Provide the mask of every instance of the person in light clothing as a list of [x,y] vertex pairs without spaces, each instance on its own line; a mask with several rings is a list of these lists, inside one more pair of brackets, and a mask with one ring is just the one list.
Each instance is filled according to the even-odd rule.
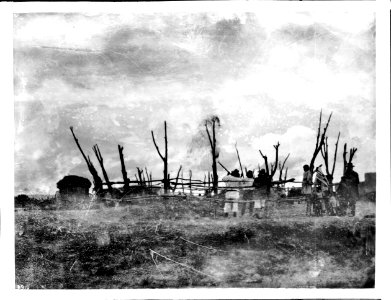
[[314,184],[316,192],[317,197],[320,202],[322,209],[322,213],[325,213],[329,206],[329,197],[328,199],[329,193],[329,183],[327,177],[322,173],[321,165],[316,168],[315,173],[315,180]]
[[238,213],[238,201],[240,197],[240,195],[238,187],[241,187],[243,183],[243,179],[241,178],[240,177],[239,170],[235,169],[227,175],[221,179],[224,181],[227,188],[225,195],[225,199],[226,199],[224,206],[224,217],[228,217],[231,212],[234,216],[232,217],[237,217]]
[[239,193],[243,196],[241,198],[245,201],[242,203],[241,214],[243,216],[244,216],[246,212],[247,207],[250,215],[251,215],[253,210],[253,201],[254,193],[253,184],[254,180],[253,175],[253,171],[249,170],[246,172],[246,176],[243,180],[242,187],[246,187]]
[[337,210],[338,202],[336,198],[335,192],[333,192],[332,195],[329,200],[330,208],[332,217],[333,215],[334,217],[337,213]]

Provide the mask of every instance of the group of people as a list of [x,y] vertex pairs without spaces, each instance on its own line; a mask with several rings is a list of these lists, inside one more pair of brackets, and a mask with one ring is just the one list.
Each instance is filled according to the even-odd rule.
[[[242,189],[248,187],[253,187],[255,180],[253,175],[253,171],[247,171],[245,177],[240,176],[239,170],[235,169],[222,178],[226,186],[225,195],[224,212],[224,216],[227,217],[231,215],[231,213],[233,217],[238,217],[239,211],[239,199],[242,198],[241,202],[242,204],[241,215],[245,215],[246,211],[247,204],[249,204],[248,207],[251,215],[254,211],[254,216],[259,218],[261,210],[265,208],[266,199],[257,199],[253,201],[249,201],[254,195],[254,190],[246,189]],[[266,182],[265,178],[260,179],[264,182]],[[266,184],[263,189],[266,190]],[[259,174],[258,178],[262,174]],[[257,178],[257,183],[259,180]]]
[[354,166],[352,163],[348,163],[346,167],[345,173],[341,178],[341,180],[335,192],[334,193],[333,185],[329,183],[330,179],[323,175],[320,169],[316,169],[315,181],[313,181],[313,174],[307,164],[303,166],[302,194],[306,195],[306,215],[310,216],[312,215],[321,216],[325,213],[332,215],[346,215],[348,209],[350,209],[351,215],[355,217],[356,203],[359,197],[359,192],[358,188],[359,184],[359,175],[353,170]]
[[266,203],[271,195],[271,186],[274,184],[279,184],[293,181],[293,179],[282,181],[272,181],[271,175],[268,175],[265,169],[259,170],[257,177],[254,178],[254,172],[250,170],[246,172],[246,176],[241,177],[238,169],[235,169],[222,178],[226,185],[224,209],[224,216],[227,217],[231,215],[234,217],[239,217],[239,202],[242,203],[240,213],[243,217],[248,210],[249,215],[253,217],[260,218],[266,213]]
[[[330,179],[321,172],[319,167],[313,173],[308,165],[303,166],[302,194],[306,195],[306,215],[310,216],[314,215],[321,216],[326,213],[330,215],[345,215],[350,208],[351,215],[354,216],[356,209],[356,203],[359,197],[358,184],[359,186],[359,175],[353,170],[354,164],[348,163],[344,174],[335,192]],[[254,177],[253,171],[247,171],[245,176],[241,176],[239,170],[235,169],[222,178],[226,185],[225,193],[224,214],[225,218],[231,216],[236,217],[245,215],[248,211],[249,215],[260,219],[266,212],[266,205],[272,194],[271,187],[276,184],[281,184],[294,181],[294,178],[282,181],[273,181],[270,175],[263,169],[259,170],[257,177]],[[239,213],[239,203],[242,205]],[[315,181],[313,179],[315,173]]]

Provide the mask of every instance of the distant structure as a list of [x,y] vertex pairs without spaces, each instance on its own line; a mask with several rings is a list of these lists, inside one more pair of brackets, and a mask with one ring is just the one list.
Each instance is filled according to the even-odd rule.
[[57,194],[57,198],[62,201],[67,202],[77,203],[84,199],[89,197],[89,190],[91,186],[91,182],[86,178],[74,175],[69,175],[64,177],[64,178],[57,182],[57,187],[59,190]]
[[359,190],[360,196],[365,196],[368,200],[375,201],[376,187],[376,172],[372,172],[368,173],[364,173],[364,181],[359,183]]
[[365,173],[365,190],[367,193],[370,192],[376,191],[376,172],[372,172],[370,173]]

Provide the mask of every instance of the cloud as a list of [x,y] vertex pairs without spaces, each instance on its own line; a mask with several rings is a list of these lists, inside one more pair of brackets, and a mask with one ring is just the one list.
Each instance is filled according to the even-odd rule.
[[[147,21],[153,22],[157,16],[145,16],[146,20],[138,20],[130,25],[120,24],[106,28],[92,37],[88,37],[89,43],[80,42],[80,38],[76,39],[73,44],[60,46],[51,40],[39,39],[26,43],[27,35],[24,31],[26,26],[24,21],[25,17],[17,17],[15,22],[17,28],[15,36],[15,72],[17,85],[16,90],[20,89],[20,80],[26,80],[25,88],[30,91],[41,87],[45,80],[60,79],[76,88],[83,88],[94,89],[96,85],[104,84],[108,80],[117,80],[125,77],[136,84],[143,84],[152,78],[156,81],[165,80],[187,82],[202,80],[206,82],[219,81],[230,74],[237,74],[247,68],[247,64],[253,60],[259,55],[263,37],[261,28],[248,18],[244,25],[239,18],[220,20],[216,22],[201,16],[190,18],[179,18],[177,23],[173,22],[173,15],[162,17],[160,23],[156,24],[156,28],[151,28],[144,26]],[[75,24],[83,27],[82,16],[70,16],[71,21],[63,21],[59,15],[44,15],[32,19],[28,23],[40,23],[42,18],[53,23],[53,25],[64,29],[66,37],[74,33],[66,30],[68,24]],[[201,19],[204,27],[196,27],[191,23],[195,20]]]
[[[281,159],[291,152],[288,164],[292,176],[301,176],[301,166],[312,156],[320,108],[327,115],[333,110],[333,116],[329,131],[331,145],[340,130],[342,143],[347,142],[349,147],[358,147],[356,166],[359,172],[372,171],[375,165],[374,23],[344,23],[339,15],[335,22],[325,15],[318,20],[311,13],[299,14],[287,14],[283,20],[265,14],[214,14],[210,13],[178,14],[85,15],[75,14],[24,15],[16,17],[15,44],[15,138],[15,191],[44,189],[53,193],[56,181],[66,174],[90,175],[69,131],[69,126],[73,126],[83,148],[91,157],[100,172],[91,148],[96,143],[101,149],[110,178],[121,179],[117,143],[124,146],[125,162],[131,179],[136,167],[148,167],[157,178],[162,174],[162,162],[152,142],[150,130],[153,130],[159,145],[163,143],[163,122],[167,120],[169,147],[169,171],[175,174],[181,164],[186,173],[191,168],[194,178],[201,178],[211,167],[210,149],[206,139],[202,121],[210,114],[217,114],[222,121],[218,134],[219,158],[228,169],[238,168],[235,146],[236,141],[244,165],[250,168],[257,168],[258,163],[263,164],[259,149],[274,158],[274,143],[281,141]],[[220,176],[226,173],[219,167]]]
[[338,34],[334,33],[324,25],[317,23],[315,23],[308,26],[293,24],[288,24],[274,33],[275,38],[278,38],[285,41],[289,45],[300,45],[305,46],[306,50],[305,55],[312,56],[316,55],[327,62],[331,60],[333,56],[341,45],[343,40]]

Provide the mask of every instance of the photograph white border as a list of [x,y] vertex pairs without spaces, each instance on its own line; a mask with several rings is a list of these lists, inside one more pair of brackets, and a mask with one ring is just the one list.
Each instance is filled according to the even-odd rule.
[[[0,78],[2,142],[0,159],[2,168],[0,180],[3,186],[1,204],[1,233],[0,248],[1,266],[0,295],[1,299],[77,299],[81,298],[96,299],[262,299],[286,299],[325,298],[390,299],[390,250],[391,208],[390,185],[390,33],[390,1],[310,1],[306,2],[288,1],[245,1],[219,2],[171,2],[101,3],[46,3],[42,2],[28,3],[0,3],[0,26],[2,41],[0,49],[1,69]],[[174,12],[187,11],[251,11],[259,9],[266,9],[275,14],[282,10],[322,10],[332,8],[353,11],[362,9],[376,12],[376,112],[377,202],[376,229],[377,233],[376,246],[376,289],[272,289],[216,288],[202,289],[198,288],[176,289],[141,289],[119,290],[15,290],[14,219],[13,201],[14,185],[14,131],[13,82],[13,41],[13,13],[44,12],[77,12],[94,14],[101,13],[145,12],[160,11]]]

